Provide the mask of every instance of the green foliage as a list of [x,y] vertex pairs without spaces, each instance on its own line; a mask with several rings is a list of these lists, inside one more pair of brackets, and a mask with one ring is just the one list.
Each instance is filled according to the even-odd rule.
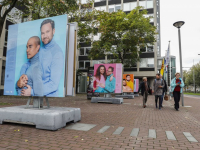
[[78,9],[78,3],[77,5],[76,0],[42,0],[31,0],[29,1],[31,5],[26,6],[30,9],[25,10],[24,16],[29,17],[27,16],[31,15],[31,19],[34,20],[42,18],[50,17],[55,16],[66,14],[68,14],[70,12]]
[[0,2],[0,13],[5,7],[5,11],[3,12],[3,16],[0,15],[0,35],[1,35],[3,24],[7,15],[9,15],[9,13],[13,8],[17,6],[22,7],[20,6],[24,7],[23,12],[22,14],[16,13],[15,16],[21,15],[21,17],[28,17],[32,20],[49,17],[65,14],[67,14],[74,11],[79,9],[78,5],[76,0],[4,0]]
[[184,92],[185,95],[195,95],[200,96],[200,93],[194,93],[192,92],[190,93],[186,92],[188,93]]
[[194,78],[195,80],[195,86],[196,84],[195,88],[196,86],[200,87],[200,62],[198,63],[197,64],[192,66],[192,67],[189,71],[184,74],[183,74],[185,79],[185,83],[187,86],[192,85],[194,85]]
[[139,54],[141,53],[137,50],[147,45],[147,43],[152,44],[156,41],[155,37],[156,33],[156,27],[151,25],[150,22],[150,17],[145,19],[144,15],[148,12],[145,10],[140,11],[141,7],[137,7],[137,8],[133,10],[128,14],[127,14],[122,11],[115,12],[111,13],[99,11],[97,11],[96,21],[95,19],[94,23],[94,27],[98,27],[98,32],[102,34],[99,40],[93,42],[91,51],[90,52],[89,57],[92,59],[98,58],[98,57],[106,55],[111,54],[115,57],[115,62],[120,62],[124,64],[124,66],[131,66],[136,64],[136,62],[140,60]]

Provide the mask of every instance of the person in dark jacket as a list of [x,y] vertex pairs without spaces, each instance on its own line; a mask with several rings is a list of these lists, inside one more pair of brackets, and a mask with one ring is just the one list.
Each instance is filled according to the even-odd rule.
[[143,77],[143,82],[140,84],[138,92],[139,93],[141,89],[141,94],[143,97],[143,106],[145,109],[148,95],[149,88],[150,89],[148,84],[147,81],[147,77]]
[[164,94],[167,92],[167,86],[166,81],[161,77],[163,77],[160,73],[160,79],[164,81],[163,93],[162,96],[161,107],[163,107],[162,103],[163,103]]

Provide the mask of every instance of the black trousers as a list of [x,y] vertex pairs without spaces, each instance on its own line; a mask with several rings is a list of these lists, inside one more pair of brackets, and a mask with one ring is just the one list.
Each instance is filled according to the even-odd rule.
[[155,104],[157,109],[157,103],[159,98],[159,110],[161,108],[162,104],[162,95],[155,95]]
[[180,91],[174,91],[173,93],[175,105],[175,109],[179,109],[180,95]]

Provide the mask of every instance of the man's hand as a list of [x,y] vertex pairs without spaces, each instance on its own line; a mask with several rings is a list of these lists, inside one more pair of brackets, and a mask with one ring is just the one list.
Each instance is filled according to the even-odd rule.
[[154,93],[154,90],[152,90],[152,93]]
[[115,75],[113,75],[111,76],[109,81],[111,82],[113,80],[113,76]]
[[31,87],[28,85],[26,85],[27,89],[22,89],[21,94],[23,96],[31,96]]
[[17,84],[18,87],[21,88],[27,85],[28,79],[27,75],[23,74],[18,81]]

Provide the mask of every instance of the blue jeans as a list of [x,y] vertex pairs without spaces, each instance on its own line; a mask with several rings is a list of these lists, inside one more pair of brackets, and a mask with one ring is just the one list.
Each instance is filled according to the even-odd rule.
[[162,97],[164,96],[160,95],[155,95],[155,104],[157,109],[157,105],[158,99],[159,97],[159,110],[161,108],[162,104]]
[[96,90],[95,91],[95,92],[100,93],[104,93],[104,88],[103,88],[99,86],[98,86]]
[[162,106],[164,95],[164,91],[161,99],[161,106]]

